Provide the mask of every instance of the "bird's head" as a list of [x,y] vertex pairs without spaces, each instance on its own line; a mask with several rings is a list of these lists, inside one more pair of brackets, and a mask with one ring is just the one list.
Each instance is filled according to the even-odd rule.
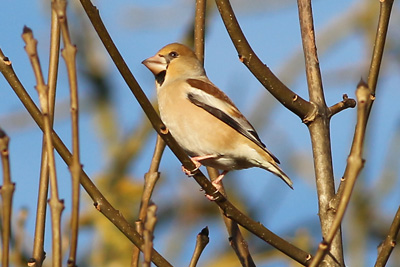
[[203,68],[192,49],[191,49],[185,45],[178,43],[174,43],[166,45],[162,48],[153,56],[141,62],[155,75],[157,81],[162,80],[162,82],[169,77],[183,77],[192,77],[202,75],[206,74],[205,73]]

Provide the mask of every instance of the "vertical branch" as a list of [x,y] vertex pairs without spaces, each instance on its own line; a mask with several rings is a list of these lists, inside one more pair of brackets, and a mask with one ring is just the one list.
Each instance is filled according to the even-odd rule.
[[[386,40],[391,12],[394,0],[380,0],[380,12],[378,24],[374,46],[368,77],[368,85],[371,91],[372,95],[375,95],[379,74],[381,64],[383,56],[384,48]],[[369,111],[371,108],[369,105]],[[372,101],[370,105],[372,105]]]
[[52,8],[56,13],[60,24],[64,47],[62,51],[62,55],[66,64],[70,89],[70,100],[72,129],[72,162],[70,168],[72,179],[72,203],[71,226],[71,241],[70,252],[68,260],[68,266],[75,266],[76,258],[78,237],[79,221],[79,209],[80,187],[80,176],[81,170],[79,146],[79,111],[76,66],[76,55],[77,49],[71,42],[68,26],[66,12],[66,6],[67,4],[65,0],[57,0],[52,3]]
[[205,38],[205,30],[206,8],[206,4],[207,0],[197,0],[196,3],[195,21],[194,26],[194,50],[196,55],[200,62],[204,65],[204,56],[205,46],[204,42]]
[[[163,139],[157,134],[157,139],[154,151],[149,170],[144,177],[144,186],[138,220],[136,225],[136,229],[140,235],[143,235],[143,223],[146,221],[147,213],[151,197],[154,190],[156,184],[159,179],[160,175],[158,171],[162,155],[166,145]],[[140,252],[139,247],[135,246],[132,253],[132,260],[131,267],[139,266],[139,256]]]
[[[339,227],[339,221],[341,221],[348,204],[351,193],[358,174],[363,166],[362,153],[365,131],[374,99],[375,99],[376,87],[379,75],[389,23],[393,0],[384,0],[380,2],[380,12],[377,30],[368,78],[368,84],[360,83],[357,90],[357,98],[362,97],[364,98],[362,99],[358,99],[359,105],[357,119],[357,124],[350,153],[344,175],[342,179],[337,193],[331,204],[331,209],[337,209],[337,214],[329,236],[331,236]],[[326,252],[321,243],[316,256],[313,265],[316,266],[322,256]],[[325,246],[329,246],[329,240],[326,240]],[[360,103],[364,99],[367,103]],[[362,115],[358,114],[362,111]]]
[[156,222],[157,222],[156,214],[157,206],[154,204],[150,204],[147,209],[146,222],[145,220],[144,227],[143,235],[144,243],[144,247],[143,251],[144,259],[143,267],[150,267],[151,263],[151,256],[153,248],[153,240],[154,238],[153,234]]
[[64,207],[63,201],[59,200],[54,154],[52,138],[52,129],[49,114],[49,109],[48,88],[44,81],[43,77],[37,52],[37,40],[34,39],[32,32],[29,28],[25,27],[22,37],[26,44],[25,49],[31,62],[35,75],[37,83],[36,88],[38,92],[40,104],[42,110],[44,126],[44,136],[45,134],[47,152],[49,159],[49,169],[51,189],[51,196],[49,202],[51,210],[53,249],[53,263],[52,265],[56,267],[61,266],[62,255],[61,254],[61,214]]
[[[38,199],[36,217],[34,240],[32,256],[29,262],[33,267],[41,267],[45,257],[44,248],[44,243],[45,225],[47,202],[49,177],[48,168],[48,157],[46,147],[45,139],[43,136],[42,149],[42,153],[40,173],[40,177]],[[59,57],[60,41],[60,30],[57,16],[55,12],[51,9],[51,23],[50,46],[49,68],[48,77],[48,82],[49,114],[49,118],[52,127],[54,121],[55,99],[56,86],[57,78]]]
[[[227,217],[224,213],[223,209],[219,208],[223,217],[224,223],[228,233],[230,246],[231,246],[239,260],[242,266],[246,267],[250,267],[256,266],[250,253],[247,242],[244,238],[237,223],[233,220]],[[207,169],[209,176],[212,181],[216,179],[219,175],[218,169],[207,167]],[[222,195],[227,198],[227,194],[221,181],[221,187],[219,190]]]
[[15,188],[15,184],[11,182],[10,166],[9,159],[9,138],[4,131],[0,127],[0,154],[2,163],[3,173],[3,184],[0,188],[0,192],[2,200],[2,255],[2,267],[9,267],[9,247],[11,232],[11,226],[12,204],[13,195]]
[[319,265],[323,258],[328,252],[330,247],[332,246],[332,242],[336,234],[340,231],[340,227],[345,211],[350,200],[351,194],[356,180],[364,165],[364,161],[362,158],[363,147],[368,116],[368,107],[371,103],[372,95],[366,83],[361,81],[357,88],[356,93],[358,105],[357,110],[357,122],[350,154],[347,160],[346,170],[342,179],[347,181],[337,209],[336,215],[327,234],[324,236],[324,240],[319,246],[318,250],[310,265],[312,267],[320,266]]
[[[255,264],[248,249],[248,246],[246,241],[243,237],[237,223],[225,216],[222,209],[220,209],[223,219],[229,235],[230,244],[237,256],[243,267],[244,266],[255,266]],[[205,32],[206,4],[206,0],[197,0],[196,3],[195,24],[194,27],[194,43],[195,53],[197,57],[202,63],[204,66],[204,50]],[[207,171],[212,182],[213,181],[218,178],[219,174],[218,170],[214,168],[207,167]],[[222,182],[221,183],[221,188],[218,190],[227,198]]]
[[189,267],[196,267],[202,252],[209,242],[209,232],[208,227],[206,227],[202,229],[202,230],[197,236],[196,240],[196,244],[195,249],[190,262]]
[[[331,143],[330,145],[329,109],[326,105],[324,95],[315,41],[311,0],[298,0],[299,17],[303,47],[310,100],[317,108],[317,114],[314,120],[308,124],[312,143],[313,154],[315,174],[319,207],[319,213],[322,235],[325,239],[329,231],[335,215],[329,208],[329,202],[334,196],[335,192],[332,162]],[[329,256],[325,259],[329,264],[333,266],[337,264],[343,266],[343,250],[340,230],[338,231],[332,244]]]
[[[377,30],[374,46],[372,58],[368,76],[368,86],[371,92],[372,97],[367,108],[367,121],[371,110],[372,106],[375,99],[376,89],[377,82],[379,74],[381,64],[384,50],[384,45],[386,41],[386,37],[388,29],[393,0],[387,0],[385,1],[380,1],[380,12]],[[331,205],[332,209],[336,209],[339,202],[343,194],[347,181],[346,179],[342,179],[335,197],[332,201]]]

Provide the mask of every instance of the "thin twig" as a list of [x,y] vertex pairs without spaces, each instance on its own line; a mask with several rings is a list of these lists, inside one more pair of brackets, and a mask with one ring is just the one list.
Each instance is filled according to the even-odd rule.
[[[368,79],[368,85],[371,91],[372,95],[375,96],[378,79],[382,60],[383,56],[386,39],[386,37],[388,30],[391,12],[394,0],[380,0],[380,12],[378,24],[374,46],[369,72]],[[367,107],[370,111],[371,106]],[[373,101],[369,104],[372,105]]]
[[316,112],[315,107],[309,102],[305,100],[292,91],[277,78],[272,72],[257,56],[250,46],[242,31],[231,6],[228,0],[215,0],[222,19],[233,43],[239,55],[239,58],[266,89],[280,102],[287,108],[297,115],[306,123],[313,120]]
[[206,227],[202,229],[202,230],[197,236],[196,240],[196,244],[195,249],[190,262],[189,267],[196,267],[199,259],[204,249],[207,245],[209,242],[209,232],[208,227]]
[[2,209],[2,267],[9,267],[10,250],[11,224],[12,206],[12,202],[13,196],[15,189],[15,184],[11,182],[10,166],[9,157],[9,138],[4,131],[0,127],[0,154],[2,163],[3,175],[3,184],[0,188],[0,192],[2,200],[1,211]]
[[367,110],[372,98],[371,92],[365,82],[361,81],[357,87],[356,93],[358,105],[357,112],[357,122],[350,154],[347,160],[346,170],[342,179],[347,181],[342,194],[338,207],[336,211],[336,215],[326,236],[324,236],[324,240],[320,243],[318,250],[309,267],[315,267],[319,265],[323,258],[328,252],[330,247],[332,246],[332,242],[340,227],[344,214],[349,202],[353,188],[357,178],[363,167],[364,163],[362,156],[367,120]]
[[[379,76],[380,69],[383,57],[384,49],[390,20],[391,12],[394,0],[380,0],[380,10],[377,29],[375,39],[371,61],[368,75],[368,79],[367,83],[373,97],[372,98],[367,108],[367,120],[368,120],[375,98],[376,92],[376,88]],[[347,182],[345,179],[342,179],[335,197],[332,201],[331,207],[336,208],[341,198],[344,191],[345,186]]]
[[[133,243],[141,249],[143,246],[143,241],[140,235],[135,230],[126,220],[121,213],[121,212],[115,209],[98,189],[85,172],[81,168],[81,184],[92,199],[97,210],[99,211],[112,223]],[[11,62],[7,56],[6,58],[0,48],[0,71],[16,94],[19,99],[41,130],[44,131],[44,122],[42,114],[22,85],[14,71]],[[72,155],[66,146],[54,130],[51,131],[52,139],[55,148],[61,157],[68,166],[71,165],[72,160]],[[152,251],[152,262],[158,266],[172,266],[156,251]]]
[[28,266],[30,267],[29,262],[29,261],[25,255],[24,250],[24,245],[28,235],[26,234],[25,230],[27,229],[26,225],[28,217],[28,210],[25,208],[23,208],[18,211],[16,218],[15,229],[15,236],[14,240],[15,240],[14,246],[13,259],[14,266],[24,266],[28,261]]
[[196,0],[196,10],[195,14],[194,31],[194,50],[196,55],[200,62],[204,65],[204,55],[205,47],[204,43],[205,35],[206,8],[206,4],[207,0]]
[[[380,13],[371,62],[368,78],[368,85],[363,86],[367,87],[370,94],[365,110],[364,127],[366,127],[373,103],[375,98],[377,81],[378,81],[379,73],[383,55],[392,7],[394,0],[382,0],[380,3]],[[357,164],[350,162],[350,155],[348,161],[343,179],[342,179],[335,197],[332,201],[330,205],[333,210],[337,209],[338,210],[331,232],[335,231],[337,226],[337,222],[342,219],[344,212],[347,207],[351,192],[355,182],[355,174],[357,166],[348,166]],[[325,249],[320,248],[317,253],[321,255],[325,253]],[[347,174],[351,171],[352,169],[352,179],[347,178]],[[353,147],[356,140],[356,132],[354,135],[352,150],[353,152]],[[362,143],[361,143],[357,149],[362,149]],[[317,263],[319,258],[314,261]],[[326,245],[329,245],[328,239]]]
[[151,163],[149,170],[145,175],[145,181],[140,211],[139,216],[139,220],[144,221],[146,217],[147,209],[149,205],[150,199],[154,190],[155,185],[159,178],[160,174],[158,171],[161,160],[162,155],[164,151],[166,145],[163,139],[159,136],[157,136],[156,144]]
[[[255,266],[255,264],[248,249],[248,246],[246,241],[243,237],[237,223],[228,218],[223,214],[223,210],[220,209],[226,227],[229,235],[229,240],[231,246],[235,252],[239,260],[244,267],[250,267]],[[204,65],[205,30],[206,10],[206,0],[197,0],[196,3],[195,24],[194,27],[194,50],[197,57],[202,63]],[[214,181],[219,175],[218,169],[207,167],[207,170],[211,181]],[[219,189],[221,193],[226,198],[227,196],[223,185],[221,181],[221,188]]]
[[328,113],[329,118],[330,118],[336,114],[348,108],[353,108],[356,106],[356,102],[354,99],[348,98],[347,94],[344,94],[343,96],[343,100],[334,105],[330,107],[329,108],[329,115]]
[[171,136],[168,130],[162,122],[158,115],[135,79],[109,35],[99,15],[97,8],[93,6],[89,0],[80,0],[96,31],[116,66],[130,89],[136,98],[152,124],[157,133],[161,136],[175,155],[181,162],[186,169],[194,173],[193,177],[206,193],[216,199],[215,203],[220,206],[228,217],[234,220],[257,236],[291,257],[302,264],[307,264],[310,255],[276,235],[259,223],[246,216],[242,213],[220,194],[207,178],[199,170],[195,171],[197,168],[184,151]]
[[[330,122],[329,109],[326,104],[324,94],[315,39],[315,35],[311,0],[298,0],[299,19],[305,62],[305,66],[310,100],[317,108],[317,114],[314,120],[307,125],[310,132],[313,154],[316,183],[319,207],[318,213],[320,221],[322,236],[325,237],[331,228],[331,224],[335,215],[329,208],[329,202],[334,196],[335,190],[332,161],[332,156],[330,138],[330,129],[329,124]],[[335,236],[329,255],[325,259],[328,265],[335,266],[337,265],[344,266],[342,240],[340,231],[338,231]]]
[[146,220],[144,223],[144,229],[143,233],[144,245],[143,253],[144,257],[143,267],[150,267],[151,263],[151,255],[153,248],[153,241],[154,237],[153,234],[157,220],[156,214],[157,208],[156,204],[151,204],[147,207],[147,211]]
[[57,267],[62,265],[61,244],[61,214],[64,208],[63,201],[59,199],[54,153],[53,143],[51,135],[52,133],[52,128],[49,116],[49,109],[48,88],[44,81],[37,52],[37,41],[33,37],[32,30],[25,26],[22,36],[26,44],[25,49],[28,55],[32,65],[36,79],[37,84],[36,87],[39,97],[40,104],[42,111],[44,126],[44,132],[49,162],[49,168],[51,191],[49,203],[51,209],[52,231],[52,247],[53,253],[52,258],[53,262],[53,266]]
[[62,55],[66,64],[70,89],[70,103],[72,130],[72,163],[70,167],[72,182],[72,201],[71,224],[71,228],[70,251],[68,259],[68,266],[73,267],[76,265],[76,259],[78,238],[79,222],[80,183],[80,176],[81,170],[79,146],[79,107],[77,83],[76,62],[76,54],[77,50],[75,46],[72,44],[68,27],[66,8],[67,2],[64,0],[55,0],[52,4],[52,8],[56,12],[59,22],[64,43],[64,47],[62,51]]
[[389,230],[389,232],[386,238],[380,246],[379,245],[378,252],[379,252],[375,265],[375,267],[385,267],[390,255],[396,244],[396,240],[400,229],[400,206],[399,206]]
[[[375,39],[374,48],[369,71],[368,78],[368,86],[370,89],[372,96],[373,96],[367,108],[367,121],[375,99],[376,91],[376,87],[378,78],[383,55],[384,50],[384,46],[388,29],[393,0],[388,0],[386,1],[380,1],[380,12],[376,35]],[[332,199],[330,206],[335,210],[342,196],[347,180],[342,179],[334,199]]]
[[[162,138],[158,134],[157,137],[155,148],[151,162],[149,170],[144,177],[144,186],[139,214],[139,218],[136,225],[136,229],[141,236],[143,233],[143,223],[146,221],[147,213],[151,197],[158,179],[159,181],[160,174],[158,171],[162,155],[166,145]],[[132,262],[131,266],[133,267],[139,265],[139,249],[135,246],[132,253]]]
[[[248,245],[242,234],[238,225],[235,221],[225,216],[222,209],[220,208],[223,218],[225,226],[230,237],[228,238],[230,245],[234,251],[240,262],[243,267],[254,267],[256,266],[251,255],[249,250]],[[207,167],[208,174],[212,182],[220,175],[216,168]],[[222,195],[227,199],[227,195],[222,182],[221,183],[221,187],[219,190]]]
[[[41,267],[45,258],[44,247],[45,224],[47,204],[48,188],[49,179],[48,166],[48,160],[45,139],[43,135],[42,148],[42,152],[40,172],[40,177],[38,198],[37,207],[35,229],[32,257],[29,262],[31,267]],[[60,30],[57,16],[55,12],[51,9],[50,51],[49,62],[48,82],[49,116],[51,126],[53,126],[54,118],[56,84],[57,80],[59,56],[60,44]]]

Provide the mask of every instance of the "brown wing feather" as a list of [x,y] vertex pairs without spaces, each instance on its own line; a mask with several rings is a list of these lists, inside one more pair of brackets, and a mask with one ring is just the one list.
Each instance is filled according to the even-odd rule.
[[[239,111],[237,111],[239,119],[234,118],[223,111],[204,102],[202,97],[193,93],[188,93],[188,99],[195,105],[202,108],[228,125],[247,138],[252,141],[264,150],[278,163],[280,162],[266,147],[262,142],[253,126],[247,121]],[[192,86],[216,97],[227,102],[232,105],[236,108],[230,99],[221,91],[213,85],[200,80],[194,79],[188,79],[188,83]]]

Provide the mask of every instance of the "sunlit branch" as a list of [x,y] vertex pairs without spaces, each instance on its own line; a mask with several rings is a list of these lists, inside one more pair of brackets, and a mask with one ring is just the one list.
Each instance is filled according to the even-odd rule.
[[130,71],[109,35],[99,15],[97,8],[93,6],[91,2],[87,0],[80,0],[87,14],[100,38],[119,71],[145,113],[148,117],[154,128],[157,132],[164,140],[175,155],[181,162],[186,169],[194,173],[193,177],[206,193],[216,199],[215,203],[221,207],[226,215],[250,231],[257,236],[291,257],[302,264],[306,264],[309,258],[309,254],[305,252],[276,235],[259,223],[249,218],[242,213],[221,195],[211,183],[199,170],[195,171],[197,168],[180,146],[176,142],[172,137],[142,90],[134,77]]
[[10,252],[11,223],[12,209],[12,202],[13,196],[15,189],[15,184],[11,182],[11,178],[9,156],[9,138],[4,131],[0,127],[0,155],[2,164],[3,176],[3,183],[0,188],[0,192],[2,200],[1,206],[2,216],[1,215],[2,231],[2,266],[9,266]]

